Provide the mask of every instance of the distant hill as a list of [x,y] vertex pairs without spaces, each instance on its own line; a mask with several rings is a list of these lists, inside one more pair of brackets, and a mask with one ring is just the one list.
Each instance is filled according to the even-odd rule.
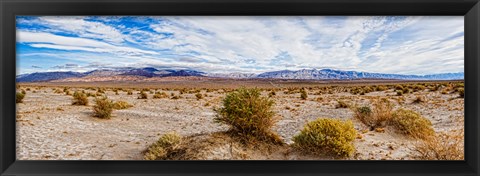
[[159,70],[152,67],[140,68],[136,68],[124,67],[126,68],[106,69],[100,69],[82,73],[78,72],[44,72],[18,75],[16,78],[17,82],[40,82],[51,81],[72,80],[78,81],[101,80],[108,80],[103,78],[110,77],[121,80],[124,78],[127,80],[160,77],[202,77],[223,78],[246,79],[256,78],[260,79],[264,78],[273,79],[291,79],[314,80],[343,80],[366,79],[416,80],[459,80],[464,79],[464,73],[450,73],[426,75],[412,75],[390,74],[349,71],[336,70],[330,69],[304,69],[295,71],[287,70],[268,72],[259,74],[249,73],[227,73],[223,74],[219,73],[207,73],[194,70],[177,70],[169,69]]

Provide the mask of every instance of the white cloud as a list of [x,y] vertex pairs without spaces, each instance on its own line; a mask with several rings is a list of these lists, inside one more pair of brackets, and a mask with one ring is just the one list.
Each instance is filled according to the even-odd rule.
[[[89,22],[86,17],[42,17],[27,22],[47,24],[51,28],[37,32],[28,32],[27,28],[18,32],[19,42],[27,43],[32,47],[74,51],[108,53],[119,58],[122,62],[111,61],[113,65],[160,65],[176,67],[188,67],[210,72],[261,72],[288,69],[315,68],[331,68],[374,72],[412,74],[426,74],[444,72],[456,72],[463,71],[463,17],[382,17],[378,16],[360,17],[246,17],[203,17],[181,16],[177,17],[140,17],[129,20],[148,23],[143,27],[130,26],[126,23],[119,25],[106,25],[105,21],[121,22],[122,18],[101,18]],[[48,33],[50,29],[73,32],[79,37],[69,37]],[[288,59],[277,58],[282,54],[288,55]]]

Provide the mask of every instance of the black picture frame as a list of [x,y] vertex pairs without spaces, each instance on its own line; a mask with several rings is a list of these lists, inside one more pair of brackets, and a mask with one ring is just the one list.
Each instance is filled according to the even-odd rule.
[[[480,164],[479,139],[479,90],[480,28],[480,4],[478,0],[274,0],[137,0],[0,0],[1,19],[0,76],[0,176],[35,175],[248,175],[375,175],[452,175],[472,176],[479,175]],[[465,17],[465,161],[16,161],[15,156],[15,77],[16,66],[15,53],[15,15],[435,15],[452,15]]]

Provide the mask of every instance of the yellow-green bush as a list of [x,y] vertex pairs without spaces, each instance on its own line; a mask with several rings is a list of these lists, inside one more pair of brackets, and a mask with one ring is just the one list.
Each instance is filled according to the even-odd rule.
[[96,104],[93,107],[94,112],[94,116],[100,118],[109,119],[111,116],[113,109],[113,102],[110,100],[105,96],[101,97],[103,98],[96,98],[95,101]]
[[344,157],[345,156],[350,156],[354,153],[355,149],[353,142],[356,137],[357,133],[351,121],[343,121],[338,119],[324,118],[320,118],[316,120],[308,123],[299,134],[293,137],[294,142],[293,146],[300,149],[317,154],[326,153]]
[[81,92],[75,91],[77,92],[74,92],[73,96],[73,100],[72,105],[86,105],[84,106],[88,105],[88,96],[85,94]]
[[174,132],[170,133],[169,133],[162,135],[158,141],[150,146],[149,147],[146,151],[144,155],[144,159],[147,160],[160,160],[165,159],[168,153],[174,151],[178,147],[182,140],[182,136],[181,136]]
[[416,138],[423,139],[427,139],[431,137],[435,134],[435,131],[433,130],[431,122],[427,119],[423,117],[419,114],[418,113],[411,110],[401,109],[399,109],[394,112],[391,120],[391,124],[400,132],[413,137]]
[[223,101],[223,107],[218,109],[214,109],[217,114],[215,118],[215,122],[229,125],[232,134],[239,135],[244,142],[255,140],[275,142],[276,143],[280,141],[277,135],[271,132],[271,128],[274,124],[276,119],[274,119],[275,112],[273,110],[274,101],[269,99],[268,97],[261,97],[260,90],[256,88],[252,89],[241,88],[237,90],[227,94]]
[[118,101],[113,104],[113,109],[121,110],[122,109],[126,109],[134,106],[128,103],[129,102],[122,101]]
[[25,94],[18,92],[16,94],[16,103],[22,103],[25,96]]

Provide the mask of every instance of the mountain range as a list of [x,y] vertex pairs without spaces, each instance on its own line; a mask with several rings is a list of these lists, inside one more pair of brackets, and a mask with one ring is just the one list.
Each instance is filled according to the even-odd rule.
[[17,82],[36,82],[59,81],[77,81],[100,80],[109,80],[108,78],[113,78],[111,80],[116,80],[124,78],[130,78],[128,80],[169,77],[197,77],[220,78],[245,79],[292,79],[315,80],[343,80],[366,79],[385,79],[408,80],[457,80],[464,79],[464,72],[454,73],[449,73],[425,75],[413,75],[391,74],[375,73],[352,71],[347,71],[328,69],[305,69],[293,71],[289,70],[285,70],[261,73],[262,74],[246,73],[209,73],[192,70],[184,70],[166,69],[160,70],[152,67],[136,68],[124,67],[126,68],[105,69],[101,69],[85,72],[74,72],[70,71],[66,72],[41,72],[18,75],[16,78]]

